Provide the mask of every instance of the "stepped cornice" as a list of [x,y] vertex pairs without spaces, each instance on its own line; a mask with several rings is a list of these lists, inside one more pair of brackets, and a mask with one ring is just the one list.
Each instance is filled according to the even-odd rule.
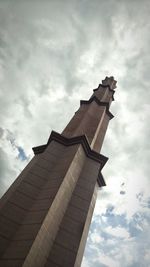
[[82,100],[80,101],[80,105],[87,104],[89,104],[93,102],[94,101],[100,106],[105,106],[106,108],[106,113],[110,118],[111,120],[114,116],[109,110],[109,103],[107,102],[101,102],[96,96],[92,96],[89,100]]
[[106,163],[108,159],[108,158],[101,154],[91,149],[90,145],[86,136],[85,135],[77,136],[69,138],[66,137],[61,134],[58,133],[54,131],[52,131],[47,143],[47,144],[35,147],[32,148],[35,155],[36,154],[43,153],[47,147],[53,140],[58,142],[66,146],[76,145],[77,144],[81,144],[87,156],[92,159],[100,163],[101,163],[101,170]]

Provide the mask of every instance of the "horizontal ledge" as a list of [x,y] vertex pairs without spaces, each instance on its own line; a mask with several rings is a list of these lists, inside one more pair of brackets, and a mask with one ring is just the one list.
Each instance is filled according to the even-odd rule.
[[103,176],[100,170],[97,180],[98,184],[100,187],[105,186],[106,186],[106,184]]
[[47,144],[35,147],[32,148],[34,152],[35,155],[41,153],[43,153],[47,147],[53,140],[57,142],[66,146],[76,145],[77,144],[81,144],[86,154],[89,158],[98,162],[101,164],[99,174],[97,180],[99,187],[104,186],[106,185],[103,177],[101,173],[101,170],[107,162],[108,158],[101,154],[100,154],[93,150],[91,148],[87,138],[86,135],[78,136],[70,138],[68,138],[54,131],[52,131],[47,143]]
[[102,102],[95,96],[94,96],[92,97],[88,100],[82,100],[80,101],[80,105],[87,104],[89,104],[93,102],[94,101],[100,106],[105,106],[106,108],[106,113],[110,118],[111,120],[114,116],[109,110],[109,104],[106,102]]
[[92,150],[90,146],[87,138],[85,135],[73,137],[72,138],[68,138],[54,131],[52,131],[50,136],[46,145],[39,146],[35,147],[32,148],[35,155],[40,153],[44,152],[46,148],[50,143],[53,140],[66,146],[76,145],[77,144],[81,144],[87,156],[92,159],[100,163],[101,163],[101,170],[106,163],[108,159],[108,158],[103,155],[96,152],[97,151]]
[[38,154],[43,153],[44,149],[45,150],[47,146],[45,143],[45,145],[41,145],[36,147],[33,147],[32,149],[34,153],[34,154]]

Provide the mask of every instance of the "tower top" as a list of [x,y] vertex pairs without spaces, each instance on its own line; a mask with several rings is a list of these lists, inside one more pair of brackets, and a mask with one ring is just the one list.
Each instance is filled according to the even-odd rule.
[[116,86],[117,81],[115,81],[113,76],[108,77],[106,76],[107,77],[103,80],[102,81],[102,85],[107,86],[111,87],[109,88],[113,90],[117,87]]

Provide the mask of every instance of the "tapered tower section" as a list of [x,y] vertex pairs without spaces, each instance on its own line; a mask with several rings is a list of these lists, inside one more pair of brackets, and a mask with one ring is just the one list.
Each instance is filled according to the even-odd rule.
[[110,105],[113,98],[116,82],[113,77],[106,77],[94,92],[89,101],[81,100],[80,107],[64,130],[61,134],[52,131],[47,144],[33,148],[35,156],[9,189],[2,198],[0,204],[0,266],[5,267],[80,267],[88,232],[95,204],[97,192],[97,188],[105,185],[101,170],[108,159],[104,156],[99,154],[109,121],[113,116],[109,110]]

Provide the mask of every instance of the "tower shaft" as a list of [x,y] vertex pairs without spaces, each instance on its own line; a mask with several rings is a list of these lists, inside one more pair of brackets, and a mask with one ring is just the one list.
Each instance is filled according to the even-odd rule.
[[109,121],[114,116],[109,112],[109,107],[113,98],[114,90],[116,82],[113,77],[107,78],[99,86],[88,101],[81,101],[79,109],[61,134],[52,131],[47,144],[33,148],[35,156],[22,172],[2,198],[0,204],[0,266],[9,267],[80,267],[88,232],[95,204],[98,186],[104,186],[105,184],[101,171],[108,158],[99,154]]

